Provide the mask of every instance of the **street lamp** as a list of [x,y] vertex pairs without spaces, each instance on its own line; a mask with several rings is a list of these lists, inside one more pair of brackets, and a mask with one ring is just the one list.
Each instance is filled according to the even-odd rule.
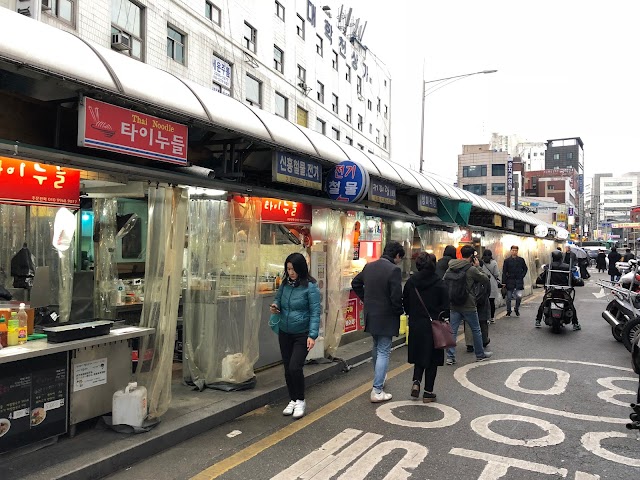
[[[424,155],[424,139],[425,97],[445,86],[449,84],[464,78],[475,75],[496,73],[498,70],[485,70],[476,72],[442,78],[433,80],[423,81],[422,100],[422,110],[421,133],[421,141],[420,164],[419,172],[423,173]],[[447,82],[435,88],[428,92],[426,90],[426,84],[437,82]]]

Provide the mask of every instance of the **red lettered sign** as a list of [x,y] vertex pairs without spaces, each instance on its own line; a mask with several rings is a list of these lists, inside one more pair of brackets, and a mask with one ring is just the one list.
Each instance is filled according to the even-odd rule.
[[72,169],[49,165],[8,157],[0,157],[0,202],[24,205],[39,205],[78,208],[80,204],[79,197],[80,171]]
[[298,202],[288,201],[271,198],[261,198],[261,219],[263,223],[287,224],[308,225],[312,225],[312,209],[310,205]]
[[187,163],[188,128],[184,125],[88,98],[84,98],[84,102],[79,109],[79,120],[78,145],[93,148],[112,151],[130,155],[184,165]]

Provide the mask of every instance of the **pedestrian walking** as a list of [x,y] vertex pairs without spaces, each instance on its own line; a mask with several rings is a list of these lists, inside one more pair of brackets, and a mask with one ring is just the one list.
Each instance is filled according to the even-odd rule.
[[[489,298],[491,290],[491,285],[490,278],[491,274],[485,271],[482,258],[479,263],[481,268],[485,274],[485,278],[478,282],[474,283],[472,293],[476,301],[476,306],[480,328],[482,335],[482,342],[484,349],[490,344],[489,332],[489,324],[491,312]],[[474,352],[473,339],[472,331],[468,323],[464,321],[464,331],[465,341],[468,353]]]
[[443,257],[438,260],[436,264],[436,274],[442,279],[448,268],[450,261],[457,258],[456,249],[453,245],[447,245],[444,250]]
[[444,365],[444,350],[434,348],[431,320],[447,316],[446,311],[449,305],[447,291],[443,282],[435,272],[436,266],[436,256],[422,251],[416,258],[416,267],[418,271],[411,276],[406,283],[403,292],[403,303],[405,311],[409,317],[408,362],[414,365],[413,382],[410,395],[415,398],[419,397],[421,382],[424,375],[424,384],[423,403],[435,401],[434,385],[438,366]]
[[[475,296],[473,294],[475,282],[488,281],[488,278],[479,267],[479,261],[475,255],[475,251],[472,246],[466,245],[461,248],[462,259],[450,260],[449,268],[445,274],[444,279],[448,292],[450,307],[450,320],[452,332],[455,339],[460,325],[464,320],[471,329],[473,336],[473,343],[476,361],[482,361],[492,356],[492,352],[485,351],[482,344],[482,335],[479,322]],[[452,365],[456,363],[456,350],[453,346],[447,350],[446,365]]]
[[635,259],[635,255],[632,253],[630,248],[626,248],[625,253],[623,257],[623,261],[625,262],[629,262],[630,260]]
[[320,303],[320,292],[315,279],[310,275],[305,257],[299,253],[293,253],[285,259],[285,276],[276,294],[274,302],[270,307],[271,313],[279,316],[278,321],[272,323],[272,328],[278,331],[279,344],[284,367],[285,379],[289,395],[290,401],[283,411],[284,416],[292,415],[297,419],[303,417],[306,411],[305,392],[305,383],[303,368],[308,352],[312,349],[318,336],[319,330],[321,308]]
[[596,267],[599,273],[601,273],[607,270],[606,261],[606,255],[605,251],[601,249],[598,253],[596,257]]
[[617,262],[621,261],[622,257],[620,253],[618,252],[616,247],[612,247],[610,252],[608,256],[609,262],[608,275],[609,273],[611,282],[615,282],[619,280],[621,273],[616,266]]
[[514,309],[516,316],[521,316],[519,311],[524,290],[524,279],[528,271],[528,268],[523,258],[518,256],[519,246],[513,245],[510,250],[511,256],[504,261],[502,275],[502,283],[506,285],[507,292],[506,299],[506,316],[510,316],[512,309],[512,299],[515,299],[515,307]]
[[406,254],[401,244],[395,241],[391,241],[386,244],[381,258],[366,265],[363,269],[352,281],[351,286],[355,293],[364,303],[364,311],[365,331],[372,335],[373,343],[372,355],[374,368],[373,386],[370,397],[371,402],[376,403],[387,401],[392,398],[392,394],[384,392],[383,388],[388,366],[393,336],[399,336],[400,316],[404,313],[402,302],[401,270],[398,265]]
[[483,270],[489,277],[491,288],[489,296],[490,312],[490,316],[489,323],[495,323],[495,309],[496,311],[495,301],[500,294],[500,290],[502,285],[500,278],[501,274],[497,262],[493,257],[491,249],[485,249],[481,259],[481,266]]

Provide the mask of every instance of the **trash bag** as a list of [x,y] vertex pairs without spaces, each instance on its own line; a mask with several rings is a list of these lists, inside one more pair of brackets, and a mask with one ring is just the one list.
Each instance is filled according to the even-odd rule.
[[13,283],[13,288],[32,288],[35,275],[35,259],[28,248],[26,243],[11,260],[11,274],[14,278]]

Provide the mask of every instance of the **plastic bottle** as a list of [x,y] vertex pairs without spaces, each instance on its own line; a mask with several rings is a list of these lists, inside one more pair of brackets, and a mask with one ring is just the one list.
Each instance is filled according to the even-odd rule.
[[0,315],[0,344],[3,348],[8,346],[8,337],[7,339],[8,333],[8,327],[4,312]]
[[118,279],[117,286],[117,293],[118,291],[117,298],[117,305],[121,305],[124,303],[125,291],[125,287],[124,283],[122,279]]
[[25,310],[25,304],[20,302],[19,309],[17,316],[19,325],[18,328],[18,345],[25,344],[27,341],[28,333],[27,318],[27,314]]
[[147,415],[147,391],[145,387],[141,386],[139,387],[136,382],[130,382],[124,390],[118,390],[113,394],[112,403],[112,421],[113,425],[118,425],[122,424],[132,426],[141,427]]
[[8,346],[14,346],[18,345],[18,337],[19,321],[17,316],[17,312],[11,311],[11,316],[8,322],[8,332],[7,339]]

